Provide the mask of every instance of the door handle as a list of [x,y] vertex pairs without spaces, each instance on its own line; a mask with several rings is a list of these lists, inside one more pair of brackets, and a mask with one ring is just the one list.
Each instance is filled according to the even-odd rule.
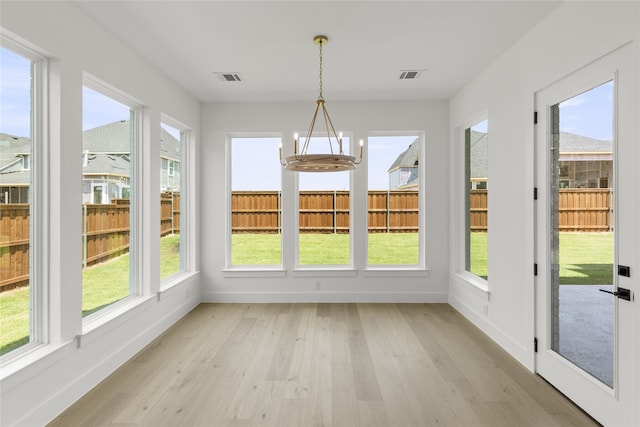
[[608,293],[618,297],[618,298],[623,299],[629,301],[631,301],[631,293],[630,289],[622,288],[618,287],[616,291],[611,291],[604,289],[598,289],[602,292]]

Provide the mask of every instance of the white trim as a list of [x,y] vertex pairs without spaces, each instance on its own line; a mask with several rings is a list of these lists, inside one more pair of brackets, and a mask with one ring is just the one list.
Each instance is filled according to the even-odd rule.
[[[96,361],[81,377],[77,377],[60,389],[47,400],[34,403],[31,407],[31,411],[24,414],[14,425],[44,425],[48,423],[65,409],[83,396],[108,376],[181,318],[195,308],[199,303],[199,298],[193,298],[179,305],[145,329],[109,354],[100,361]],[[75,346],[68,343],[59,349],[63,353],[58,357],[65,358],[65,353],[70,353]],[[53,362],[52,357],[43,360],[50,366],[54,363],[58,363],[60,359],[56,358],[57,362]],[[132,321],[142,313],[136,311],[132,316]],[[73,358],[72,354],[66,355]],[[84,345],[90,345],[86,341]]]
[[522,365],[533,374],[534,368],[533,364],[528,363],[529,359],[528,354],[530,349],[511,338],[508,334],[499,328],[485,316],[481,316],[453,291],[453,285],[448,298],[448,303],[469,320],[484,333],[512,356]]
[[318,291],[302,292],[264,292],[244,291],[242,292],[205,292],[202,296],[202,303],[270,303],[279,302],[302,303],[320,303],[324,302],[339,303],[347,302],[354,303],[446,303],[448,299],[447,292],[322,292]]
[[226,269],[222,270],[223,277],[227,278],[260,278],[283,277],[287,277],[287,271],[278,266],[272,269],[267,269],[264,265],[257,268],[244,268],[235,266],[234,268]]

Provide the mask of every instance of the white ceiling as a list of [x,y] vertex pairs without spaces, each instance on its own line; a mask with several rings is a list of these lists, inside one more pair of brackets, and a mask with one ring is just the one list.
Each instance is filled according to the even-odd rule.
[[[318,48],[312,41],[316,34],[326,34],[330,41],[324,48],[324,95],[327,101],[411,100],[449,98],[560,4],[555,1],[448,1],[80,1],[75,4],[202,102],[314,101],[318,93]],[[221,81],[213,72],[238,72],[245,81],[229,83]],[[399,80],[400,71],[409,69],[427,69],[418,80]]]

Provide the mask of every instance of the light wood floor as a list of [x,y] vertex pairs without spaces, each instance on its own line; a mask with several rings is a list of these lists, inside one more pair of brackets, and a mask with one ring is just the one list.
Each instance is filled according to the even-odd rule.
[[191,426],[441,426],[587,426],[596,424],[539,377],[531,374],[447,304],[202,304],[53,421],[52,426],[106,425]]

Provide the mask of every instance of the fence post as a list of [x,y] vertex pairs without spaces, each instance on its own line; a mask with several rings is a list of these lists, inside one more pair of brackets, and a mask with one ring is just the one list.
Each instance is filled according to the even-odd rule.
[[87,268],[87,230],[87,205],[83,203],[83,222],[84,226],[83,235],[83,268]]
[[613,196],[614,198],[613,188],[609,188],[609,196],[608,205],[609,209],[608,222],[608,229],[610,233],[613,229],[614,223],[613,225],[614,211],[613,213],[614,209],[613,210],[614,205],[614,201]]
[[387,235],[390,231],[390,189],[387,190],[386,205],[386,216],[385,220],[386,224],[386,229]]
[[337,234],[337,193],[335,189],[333,192],[333,234]]
[[282,209],[281,202],[281,191],[277,191],[277,224],[276,226],[277,230],[277,234],[281,234],[282,232],[282,224],[281,213]]

